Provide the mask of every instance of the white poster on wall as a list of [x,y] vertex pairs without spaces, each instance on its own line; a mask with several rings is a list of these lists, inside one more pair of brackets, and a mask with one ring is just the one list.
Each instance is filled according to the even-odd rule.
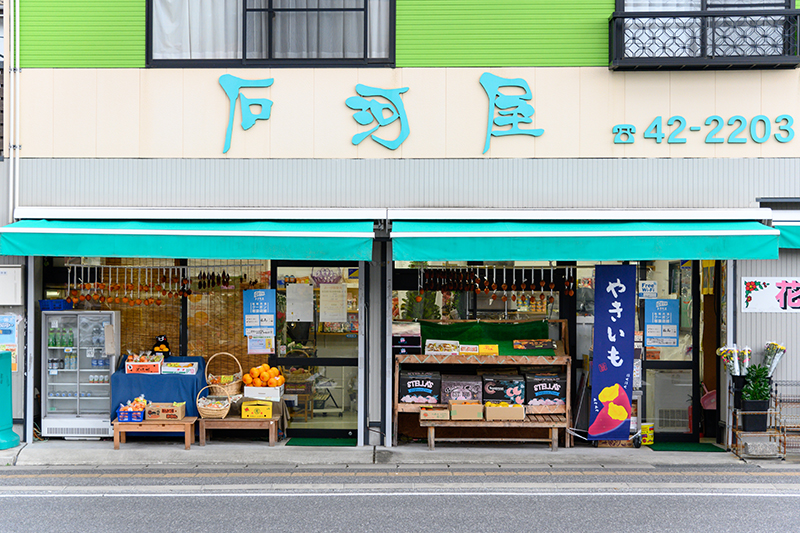
[[788,276],[784,277],[763,277],[741,278],[740,288],[741,292],[741,312],[773,312],[778,313],[789,312],[800,313],[800,276]]
[[291,283],[287,285],[286,322],[313,322],[313,289],[312,285],[308,284]]
[[319,284],[320,294],[320,322],[335,322],[339,323],[347,321],[347,289],[346,284]]

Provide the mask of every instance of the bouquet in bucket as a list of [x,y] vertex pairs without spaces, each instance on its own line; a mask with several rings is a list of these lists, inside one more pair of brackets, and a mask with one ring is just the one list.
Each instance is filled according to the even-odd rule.
[[768,368],[768,376],[772,377],[774,371],[780,361],[786,352],[786,347],[774,342],[770,342],[766,344],[763,361],[763,365]]
[[740,376],[745,375],[750,362],[751,348],[745,347],[740,351],[735,343],[733,346],[725,346],[718,348],[716,352],[721,358],[725,364],[729,372],[733,376]]

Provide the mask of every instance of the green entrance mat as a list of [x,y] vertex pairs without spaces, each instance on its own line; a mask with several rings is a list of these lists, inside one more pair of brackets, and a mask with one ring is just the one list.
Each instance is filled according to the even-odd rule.
[[727,451],[711,443],[670,442],[657,442],[648,446],[655,451],[671,451],[694,452],[724,452]]
[[357,446],[357,438],[312,438],[290,437],[285,446]]

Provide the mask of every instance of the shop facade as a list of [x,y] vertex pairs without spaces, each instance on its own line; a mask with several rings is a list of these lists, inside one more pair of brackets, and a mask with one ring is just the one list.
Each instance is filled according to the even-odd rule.
[[[698,439],[700,431],[699,381],[713,376],[715,390],[727,390],[726,378],[713,353],[714,345],[763,343],[762,332],[780,323],[783,344],[791,347],[796,339],[796,315],[747,314],[740,310],[742,276],[797,276],[794,245],[780,237],[774,220],[792,223],[791,203],[780,201],[800,197],[800,150],[794,137],[793,118],[800,115],[796,70],[617,71],[608,68],[607,20],[614,8],[589,1],[592,11],[571,17],[589,23],[599,41],[561,60],[545,49],[521,56],[499,49],[483,57],[466,41],[449,64],[441,44],[420,55],[432,36],[416,26],[424,12],[382,1],[389,10],[389,49],[351,64],[276,63],[271,56],[248,64],[162,57],[153,51],[153,3],[138,2],[148,10],[126,19],[127,27],[142,30],[133,46],[115,62],[101,53],[45,58],[26,42],[26,28],[38,20],[36,11],[21,11],[19,71],[6,81],[18,111],[6,130],[12,129],[8,204],[15,222],[3,229],[1,252],[25,265],[26,281],[26,440],[32,439],[35,378],[41,360],[37,301],[46,298],[50,270],[70,277],[81,268],[108,276],[116,266],[149,273],[184,267],[195,285],[202,274],[236,271],[236,282],[281,291],[281,279],[311,277],[325,267],[343,275],[357,315],[345,329],[314,332],[329,334],[318,362],[342,388],[335,406],[356,414],[347,428],[326,421],[325,429],[351,431],[360,445],[393,442],[392,300],[418,288],[419,266],[532,275],[530,282],[574,277],[573,294],[558,290],[558,319],[569,320],[573,368],[583,367],[579,334],[579,278],[591,284],[594,264],[636,263],[639,281],[656,281],[658,299],[686,299],[679,344],[643,360],[646,418],[665,418],[662,438]],[[198,310],[188,303],[173,336],[180,347],[206,357],[225,350],[195,343]],[[456,320],[477,319],[476,311],[497,312],[486,302],[465,303]],[[305,355],[296,354],[285,366],[304,366]],[[797,375],[796,365],[780,368],[788,380]],[[240,325],[231,328],[241,350]],[[703,345],[712,329],[716,340]],[[241,316],[225,311],[232,323]]]

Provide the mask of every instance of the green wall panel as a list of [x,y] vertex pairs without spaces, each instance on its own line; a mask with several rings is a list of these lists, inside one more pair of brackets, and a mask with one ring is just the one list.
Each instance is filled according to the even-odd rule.
[[401,67],[491,67],[514,66],[608,66],[608,20],[614,9],[615,0],[397,0],[396,49],[396,66]]
[[20,67],[27,68],[136,68],[145,66],[146,0],[20,0]]

